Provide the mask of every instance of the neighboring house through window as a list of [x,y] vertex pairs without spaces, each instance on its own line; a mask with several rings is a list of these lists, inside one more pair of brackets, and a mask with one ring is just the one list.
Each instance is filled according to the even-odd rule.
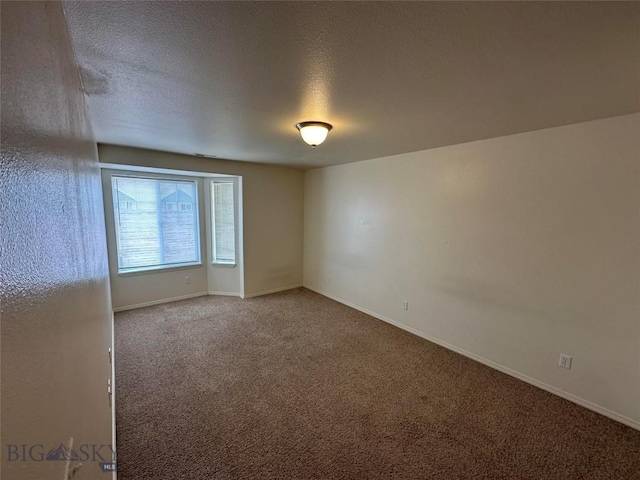
[[200,251],[199,222],[197,198],[197,184],[195,180],[185,180],[173,178],[145,178],[141,177],[112,175],[112,186],[119,273],[166,267],[200,264]]

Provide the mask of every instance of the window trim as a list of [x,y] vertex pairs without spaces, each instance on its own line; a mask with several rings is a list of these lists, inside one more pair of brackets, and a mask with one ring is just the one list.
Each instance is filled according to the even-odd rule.
[[184,269],[188,269],[202,266],[202,262],[197,263],[196,262],[192,263],[168,264],[151,267],[134,267],[129,269],[118,271],[117,276],[132,276],[146,274],[156,273],[160,273],[166,271],[170,271]]
[[[148,174],[137,175],[131,172],[124,173],[116,172],[109,173],[109,182],[112,200],[112,217],[116,247],[115,257],[118,276],[130,276],[157,273],[164,271],[185,268],[191,268],[203,266],[202,257],[202,248],[201,217],[199,197],[199,190],[198,179],[191,177],[181,177],[177,175],[159,174],[152,173]],[[191,210],[194,214],[196,219],[196,241],[197,261],[174,263],[125,268],[121,268],[120,263],[120,246],[119,229],[117,219],[117,212],[114,204],[113,197],[114,193],[113,182],[113,177],[142,179],[158,181],[175,181],[189,183],[193,183],[195,190],[194,202],[195,204],[195,211]],[[165,211],[162,206],[160,212]]]
[[[238,230],[238,182],[232,178],[216,178],[209,181],[209,201],[211,226],[210,230],[211,236],[211,244],[210,248],[211,258],[211,265],[223,268],[235,268],[238,264],[239,231]],[[222,262],[216,261],[215,248],[215,225],[214,184],[231,184],[233,196],[234,232],[234,262]]]

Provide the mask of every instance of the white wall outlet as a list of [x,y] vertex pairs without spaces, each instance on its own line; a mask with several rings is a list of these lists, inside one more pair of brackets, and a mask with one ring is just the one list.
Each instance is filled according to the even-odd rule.
[[559,361],[559,366],[567,369],[571,369],[572,359],[572,357],[561,353]]
[[190,284],[190,278],[189,276],[185,276],[184,278],[185,284]]
[[402,301],[402,310],[407,311],[408,311],[409,306],[409,302],[408,301],[404,301],[403,303]]

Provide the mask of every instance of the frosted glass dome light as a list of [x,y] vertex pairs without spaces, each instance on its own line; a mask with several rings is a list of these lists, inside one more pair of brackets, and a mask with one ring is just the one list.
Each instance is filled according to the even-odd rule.
[[299,130],[303,140],[314,148],[324,142],[329,132],[332,128],[332,125],[324,122],[312,121],[298,123],[295,127]]

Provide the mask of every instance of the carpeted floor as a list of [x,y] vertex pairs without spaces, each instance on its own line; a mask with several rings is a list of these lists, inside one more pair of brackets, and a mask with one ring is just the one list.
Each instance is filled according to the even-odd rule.
[[349,478],[460,479],[640,479],[640,432],[632,429],[305,289],[244,300],[228,297],[203,297],[116,314],[117,455],[119,480],[206,479],[345,479]]

